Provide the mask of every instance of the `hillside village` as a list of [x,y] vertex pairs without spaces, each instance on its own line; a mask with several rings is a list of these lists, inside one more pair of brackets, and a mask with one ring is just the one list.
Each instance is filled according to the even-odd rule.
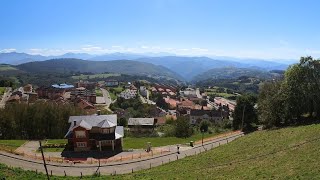
[[[108,114],[117,114],[119,118],[126,117],[126,122],[131,118],[153,118],[154,122],[153,126],[165,124],[168,119],[176,119],[180,116],[187,117],[193,125],[199,124],[202,119],[208,120],[212,123],[218,123],[225,119],[230,119],[235,106],[235,101],[229,100],[222,97],[216,97],[212,99],[204,92],[200,92],[199,88],[186,87],[183,89],[179,87],[171,86],[160,84],[153,84],[137,82],[120,82],[115,80],[111,80],[95,82],[83,81],[82,80],[73,84],[54,84],[50,86],[45,86],[35,87],[31,84],[27,84],[22,87],[14,89],[7,87],[2,98],[2,105],[14,103],[25,103],[30,104],[41,101],[59,104],[71,104],[85,111],[87,115],[96,114],[98,110]],[[118,108],[113,108],[113,104],[118,101],[127,101],[132,100],[141,102],[142,104],[146,104],[155,110],[140,117],[124,116],[129,113],[126,109]]]
[[239,180],[284,179],[315,180],[320,179],[320,133],[320,52],[319,13],[320,1],[314,0],[279,1],[275,0],[260,1],[170,0],[91,0],[54,0],[49,1],[29,0],[1,1],[0,14],[0,180],[30,179],[35,180],[51,179],[76,180],[80,179],[145,180],[167,180],[172,179],[183,180],[204,179]]

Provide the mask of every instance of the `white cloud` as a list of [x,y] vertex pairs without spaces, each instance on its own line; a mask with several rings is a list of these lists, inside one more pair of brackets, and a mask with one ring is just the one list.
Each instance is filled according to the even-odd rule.
[[17,50],[14,48],[6,48],[8,49],[4,49],[0,50],[0,53],[7,53],[14,52]]

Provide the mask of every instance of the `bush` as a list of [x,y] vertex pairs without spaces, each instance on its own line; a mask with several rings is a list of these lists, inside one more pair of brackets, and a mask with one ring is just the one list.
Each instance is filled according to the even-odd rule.
[[206,132],[207,132],[210,126],[211,126],[211,122],[210,122],[207,120],[203,120],[201,121],[199,127],[200,125],[200,131],[203,132],[201,131]]
[[193,134],[193,130],[190,124],[189,119],[188,119],[184,117],[178,117],[176,121],[175,128],[175,136],[178,137],[182,137],[186,138],[191,136]]

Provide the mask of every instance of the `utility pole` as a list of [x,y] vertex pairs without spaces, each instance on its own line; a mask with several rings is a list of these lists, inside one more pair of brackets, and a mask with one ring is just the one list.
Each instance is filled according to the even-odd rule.
[[242,124],[241,129],[243,132],[244,120],[244,116],[246,105],[244,105],[242,117]]
[[47,168],[46,163],[44,156],[42,147],[41,140],[39,141],[40,147],[41,152],[44,165],[44,167],[46,171],[47,179],[49,180],[50,179],[49,176]]

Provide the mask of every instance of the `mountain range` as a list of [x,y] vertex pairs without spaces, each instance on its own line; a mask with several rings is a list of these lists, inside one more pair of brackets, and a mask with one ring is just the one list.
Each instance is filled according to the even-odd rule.
[[[68,53],[58,56],[50,56],[34,55],[23,53],[12,52],[10,53],[0,53],[0,64],[2,63],[14,65],[20,65],[20,67],[29,66],[29,62],[39,61],[43,61],[51,59],[60,59],[60,63],[67,59],[79,59],[91,61],[113,61],[110,64],[116,65],[114,61],[119,61],[125,65],[126,65],[130,62],[124,60],[133,61],[132,65],[134,69],[142,72],[134,72],[137,74],[143,74],[149,72],[148,70],[138,68],[134,68],[141,63],[148,63],[148,67],[143,64],[143,68],[151,68],[151,63],[155,67],[167,68],[164,72],[165,76],[169,75],[173,77],[189,81],[199,77],[199,75],[216,68],[245,68],[263,71],[278,70],[283,70],[287,69],[289,65],[295,62],[294,60],[270,60],[243,58],[223,57],[219,56],[209,57],[203,56],[199,57],[179,56],[167,53],[145,53],[141,54],[133,53],[112,53],[100,55],[93,55],[85,53]],[[85,70],[93,70],[94,71],[101,68],[97,67],[91,69],[89,65],[91,63],[86,63],[89,67]],[[151,72],[155,73],[154,70],[157,69],[152,67]],[[158,77],[161,72],[158,72],[157,75]],[[22,65],[26,62],[28,65]],[[86,69],[83,66],[82,70]]]

